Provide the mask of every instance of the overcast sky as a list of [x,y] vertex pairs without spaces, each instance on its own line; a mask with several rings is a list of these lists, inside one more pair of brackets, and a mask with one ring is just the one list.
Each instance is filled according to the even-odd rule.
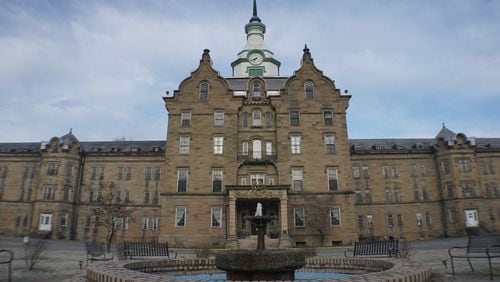
[[[70,128],[80,141],[111,140],[121,136],[131,140],[162,140],[166,138],[167,115],[162,98],[167,90],[172,92],[198,65],[204,48],[210,49],[214,67],[224,76],[231,76],[230,64],[245,45],[244,26],[252,15],[251,0],[187,0],[140,1],[0,0],[0,142],[37,142],[66,134]],[[352,96],[347,113],[349,138],[435,137],[443,122],[453,131],[476,137],[500,137],[500,1],[464,0],[372,0],[258,0],[259,16],[267,26],[266,45],[281,63],[281,75],[290,75],[299,67],[303,46],[307,43],[316,65],[343,90],[347,88]]]

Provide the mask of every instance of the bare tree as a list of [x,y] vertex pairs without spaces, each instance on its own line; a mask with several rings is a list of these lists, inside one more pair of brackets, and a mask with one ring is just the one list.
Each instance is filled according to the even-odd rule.
[[320,238],[320,243],[322,247],[327,233],[330,229],[329,214],[329,208],[319,203],[312,203],[307,205],[306,210],[306,218],[307,222],[306,226],[314,233],[318,234]]
[[93,205],[90,210],[90,215],[95,218],[95,224],[103,227],[106,231],[106,250],[109,252],[117,231],[120,227],[120,223],[124,224],[124,221],[133,222],[133,217],[131,217],[132,213],[136,210],[133,206],[133,203],[129,201],[127,202],[123,200],[119,197],[119,191],[114,182],[107,182],[98,201],[91,204]]

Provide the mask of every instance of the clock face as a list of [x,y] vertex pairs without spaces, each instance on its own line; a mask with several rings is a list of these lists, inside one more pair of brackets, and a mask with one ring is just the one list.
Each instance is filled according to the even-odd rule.
[[248,59],[252,65],[258,65],[262,63],[263,62],[263,58],[262,54],[258,53],[252,53],[248,58]]

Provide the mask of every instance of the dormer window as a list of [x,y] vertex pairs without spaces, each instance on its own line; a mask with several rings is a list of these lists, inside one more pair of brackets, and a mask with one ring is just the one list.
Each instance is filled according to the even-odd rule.
[[397,150],[404,150],[405,148],[405,146],[401,144],[397,144],[396,147]]
[[375,144],[374,148],[376,149],[374,150],[383,150],[384,149],[384,145],[382,144]]
[[97,147],[93,147],[92,149],[91,147],[91,152],[99,152],[100,150],[101,149]]
[[120,148],[118,147],[112,147],[111,150],[113,152],[119,152],[120,150]]
[[308,100],[313,100],[314,98],[314,85],[312,81],[306,81],[304,85],[305,95],[305,99]]
[[357,144],[354,146],[354,150],[363,150],[363,145],[361,144]]
[[251,96],[256,97],[260,97],[261,95],[261,88],[259,83],[255,83],[254,85],[253,83],[253,95]]
[[154,146],[153,148],[153,152],[160,152],[161,150],[161,148],[157,146]]
[[139,152],[139,147],[131,147],[130,150],[130,152]]
[[199,91],[199,100],[202,101],[207,101],[208,99],[209,88],[209,84],[207,82],[203,82],[200,84]]

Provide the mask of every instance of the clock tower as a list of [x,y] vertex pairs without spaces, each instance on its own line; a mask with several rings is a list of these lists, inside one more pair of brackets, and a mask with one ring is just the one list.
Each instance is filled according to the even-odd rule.
[[273,53],[265,47],[264,40],[264,34],[266,30],[266,26],[261,21],[257,14],[257,9],[256,0],[253,0],[253,15],[249,21],[249,23],[245,25],[245,32],[247,35],[247,41],[243,50],[238,53],[238,58],[231,64],[233,71],[233,77],[241,77],[264,76],[268,77],[279,76],[279,68],[281,63],[277,60],[273,58]]

